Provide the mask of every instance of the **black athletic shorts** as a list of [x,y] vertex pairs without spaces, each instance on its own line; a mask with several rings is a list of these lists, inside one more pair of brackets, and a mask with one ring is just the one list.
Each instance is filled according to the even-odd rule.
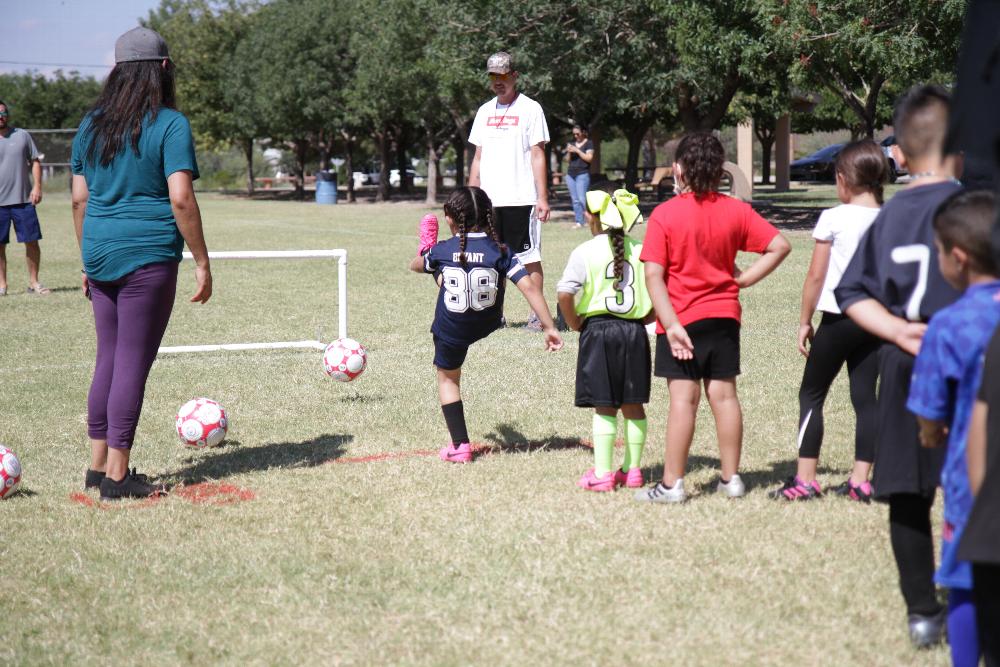
[[607,315],[586,318],[580,336],[577,364],[575,406],[580,407],[620,407],[624,404],[643,404],[649,402],[650,390],[651,354],[648,336],[641,320],[630,320]]
[[434,361],[433,362],[436,367],[444,370],[453,370],[461,367],[464,363],[469,349],[469,345],[455,345],[447,343],[435,335],[433,337],[435,349]]
[[914,362],[914,357],[892,344],[884,343],[879,350],[879,387],[877,400],[878,424],[872,482],[876,499],[883,500],[894,494],[918,494],[932,499],[939,482],[946,447],[928,448],[922,447],[919,442],[919,426],[915,415],[906,408]]
[[540,223],[532,205],[525,206],[511,206],[495,207],[494,211],[496,218],[498,236],[518,258],[522,264],[537,263],[541,261]]
[[693,344],[694,359],[683,361],[674,358],[665,334],[657,335],[654,375],[671,379],[727,379],[740,375],[740,322],[730,318],[709,318],[690,323],[685,328]]

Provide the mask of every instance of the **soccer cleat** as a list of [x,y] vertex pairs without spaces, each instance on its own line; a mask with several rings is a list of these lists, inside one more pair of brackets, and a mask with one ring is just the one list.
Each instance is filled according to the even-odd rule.
[[866,481],[859,485],[854,485],[849,478],[836,487],[832,489],[834,493],[852,500],[867,504],[871,502],[873,498],[873,488],[870,482]]
[[947,609],[942,609],[938,613],[930,615],[917,614],[915,613],[908,616],[909,633],[912,644],[919,649],[929,648],[943,641],[945,637]]
[[149,483],[148,477],[137,473],[135,468],[126,472],[126,476],[122,480],[117,482],[106,476],[100,483],[100,497],[102,501],[110,501],[128,498],[145,498],[166,495],[168,490],[165,485]]
[[106,477],[105,472],[87,469],[85,476],[85,489],[99,488],[103,479]]
[[679,503],[686,500],[686,495],[684,488],[683,479],[679,478],[672,487],[667,487],[660,481],[654,486],[641,490],[635,494],[634,499],[641,502],[660,503]]
[[733,474],[728,483],[725,483],[720,479],[715,490],[719,493],[723,493],[730,498],[738,498],[744,496],[746,492],[745,485],[738,474]]
[[434,214],[430,213],[422,217],[419,226],[419,236],[418,255],[422,255],[437,243],[439,224],[438,218]]
[[449,444],[439,450],[439,457],[444,461],[456,463],[466,463],[472,461],[472,449],[470,443],[466,442],[460,444],[456,447]]
[[535,331],[539,331],[539,332],[543,330],[543,326],[538,316],[533,311],[524,327],[526,330]]
[[614,471],[615,482],[619,485],[629,488],[641,488],[644,484],[642,472],[640,468],[636,467],[631,469],[627,473],[619,469]]
[[617,483],[615,474],[609,471],[602,477],[597,477],[595,473],[595,468],[591,468],[578,480],[577,485],[584,490],[599,492],[606,492],[615,490]]
[[802,481],[796,476],[788,478],[780,488],[772,491],[767,495],[773,499],[786,500],[790,501],[801,500],[811,500],[822,496],[821,488],[818,482],[814,480],[808,483]]

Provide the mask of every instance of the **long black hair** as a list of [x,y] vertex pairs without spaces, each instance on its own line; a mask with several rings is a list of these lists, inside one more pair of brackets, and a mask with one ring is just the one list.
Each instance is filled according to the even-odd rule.
[[470,186],[458,188],[453,191],[444,205],[444,213],[453,220],[457,226],[460,239],[460,250],[459,261],[464,267],[466,263],[465,249],[467,240],[467,234],[471,232],[486,232],[504,253],[508,247],[500,241],[496,230],[494,212],[492,203],[485,191],[478,187]]
[[86,153],[86,160],[92,163],[99,158],[100,165],[107,166],[128,142],[137,154],[144,120],[154,121],[161,107],[176,108],[173,64],[169,59],[164,67],[162,60],[118,63],[110,73],[98,98],[90,112],[90,140]]

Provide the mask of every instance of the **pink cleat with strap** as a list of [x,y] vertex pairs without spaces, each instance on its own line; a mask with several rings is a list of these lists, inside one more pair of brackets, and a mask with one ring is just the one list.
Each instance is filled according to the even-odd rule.
[[418,255],[422,255],[437,243],[439,224],[438,218],[432,212],[422,217],[419,226],[419,236]]

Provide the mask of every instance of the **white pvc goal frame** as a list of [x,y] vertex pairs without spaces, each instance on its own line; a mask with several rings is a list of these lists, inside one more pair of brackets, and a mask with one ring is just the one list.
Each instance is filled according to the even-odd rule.
[[[326,250],[300,250],[278,251],[274,250],[252,251],[221,251],[209,252],[209,259],[214,260],[309,259],[336,258],[338,266],[337,276],[338,300],[338,338],[347,337],[347,285],[346,281],[347,251],[343,249],[328,249]],[[205,344],[159,347],[158,354],[171,354],[195,352],[252,350],[259,349],[310,349],[325,350],[326,344],[319,340],[303,340],[274,342],[246,343]],[[194,259],[190,252],[184,252],[185,259]]]

